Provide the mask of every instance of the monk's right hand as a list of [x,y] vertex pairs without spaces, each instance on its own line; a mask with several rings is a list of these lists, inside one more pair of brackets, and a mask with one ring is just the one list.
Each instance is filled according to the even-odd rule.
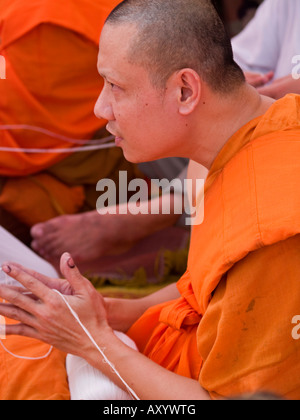
[[28,295],[4,285],[0,285],[0,297],[6,301],[0,304],[0,315],[20,322],[18,324],[6,325],[6,335],[18,335],[33,338],[53,346],[61,351],[83,357],[94,351],[94,347],[88,339],[85,332],[66,303],[76,312],[78,318],[91,335],[98,338],[100,346],[113,332],[107,321],[106,305],[103,298],[92,285],[89,280],[82,276],[69,254],[64,254],[61,259],[61,271],[69,285],[67,293],[60,296],[56,291],[49,287],[50,279],[48,285],[22,267],[11,262],[2,265],[3,271],[24,286],[32,295]]

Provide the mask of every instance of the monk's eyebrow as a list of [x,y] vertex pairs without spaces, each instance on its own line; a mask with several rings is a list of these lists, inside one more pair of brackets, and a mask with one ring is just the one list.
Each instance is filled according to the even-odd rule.
[[107,73],[106,73],[102,71],[98,71],[100,76],[106,81],[111,78],[110,77]]
[[113,72],[100,70],[100,72],[98,69],[99,74],[104,80],[105,81],[109,83],[112,83],[119,86],[120,87],[125,87],[125,85],[124,81],[120,80],[120,78],[119,77],[114,75]]

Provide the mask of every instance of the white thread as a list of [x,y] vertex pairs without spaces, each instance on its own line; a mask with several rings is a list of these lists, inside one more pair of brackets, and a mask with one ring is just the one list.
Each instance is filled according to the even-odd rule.
[[0,125],[0,130],[24,130],[33,131],[44,134],[48,136],[68,142],[74,144],[78,144],[101,143],[105,143],[105,142],[113,139],[115,137],[111,136],[104,138],[96,139],[90,140],[92,139],[75,139],[65,136],[59,134],[44,128],[32,125],[24,124],[12,124],[8,125]]
[[78,315],[77,314],[73,309],[64,296],[58,290],[54,290],[63,300],[71,313],[80,326],[88,337],[92,343],[100,353],[104,360],[110,367],[124,385],[129,393],[134,399],[139,400],[139,398],[136,394],[132,389],[121,376],[114,366],[108,359],[101,348],[99,347],[90,333],[80,320]]
[[[7,349],[2,340],[2,338],[0,338],[0,344],[5,351],[12,356],[18,359],[31,360],[33,361],[46,359],[51,353],[53,349],[53,346],[51,346],[47,353],[45,355],[38,357],[19,356],[13,353],[9,350]],[[9,285],[8,277],[1,267],[0,268],[0,283],[4,281],[6,285]],[[4,324],[2,325],[1,326],[1,337],[5,337],[6,335],[6,325]],[[28,292],[26,292],[22,294],[28,294]]]
[[53,346],[51,346],[48,352],[43,356],[38,357],[34,357],[20,356],[13,353],[6,348],[2,340],[3,339],[0,339],[0,343],[4,350],[9,354],[14,357],[18,359],[30,360],[34,361],[46,359],[51,353],[53,349]]
[[16,124],[14,125],[0,125],[0,130],[26,130],[38,132],[51,137],[67,142],[74,144],[83,144],[87,145],[83,147],[65,148],[44,149],[38,148],[24,148],[4,147],[0,147],[0,151],[4,152],[15,153],[30,153],[39,154],[43,153],[52,154],[59,154],[81,152],[105,149],[116,147],[115,142],[112,142],[115,136],[110,136],[105,138],[92,140],[88,139],[74,139],[58,134],[46,129],[37,126],[33,126],[24,124]]
[[108,144],[81,147],[77,147],[64,149],[36,149],[16,148],[4,147],[0,147],[0,151],[4,152],[15,153],[19,153],[44,154],[42,153],[51,154],[61,154],[74,153],[90,151],[96,150],[107,149],[115,147],[115,143],[106,143]]

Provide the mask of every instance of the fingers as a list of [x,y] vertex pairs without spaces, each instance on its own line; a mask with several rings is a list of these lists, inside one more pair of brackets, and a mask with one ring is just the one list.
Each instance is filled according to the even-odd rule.
[[[0,297],[14,306],[24,310],[29,313],[33,313],[35,310],[35,306],[33,306],[37,303],[28,295],[26,295],[21,291],[17,289],[8,287],[9,286],[0,286]],[[6,313],[2,313],[0,314],[8,317],[10,316]],[[2,303],[1,305],[1,309],[5,308]]]
[[7,304],[1,303],[0,306],[0,314],[5,317],[10,319],[15,320],[20,322],[31,326],[35,326],[35,324],[34,317],[25,311],[11,304]]
[[258,87],[258,88],[263,86],[270,82],[273,78],[274,77],[274,73],[272,72],[270,72],[261,76],[260,81],[257,85],[256,87]]
[[37,272],[33,270],[23,266],[17,263],[13,263],[13,266],[21,270],[35,278],[39,281],[43,283],[45,285],[51,288],[53,283],[56,284],[56,278],[55,280],[49,277]]
[[[2,266],[2,270],[8,275],[17,281],[22,285],[38,299],[43,302],[50,301],[53,295],[52,287],[57,289],[58,283],[58,279],[53,279],[38,273],[35,271],[14,263],[7,263]],[[87,285],[89,286],[90,282],[82,276],[69,253],[64,253],[61,258],[61,270],[67,281],[65,283],[71,286],[75,294],[85,290]],[[34,301],[19,290],[0,286],[0,297],[13,304],[31,313],[34,309],[33,305]]]
[[[2,270],[8,275],[16,280],[21,284],[29,291],[34,295],[43,301],[45,300],[51,291],[48,287],[28,272],[22,267],[12,263],[2,265]],[[3,287],[1,287],[1,297],[11,302],[10,298],[17,299],[17,292]],[[19,300],[21,304],[23,302],[22,297],[25,298],[24,295],[19,293]],[[13,293],[11,297],[9,293]],[[31,303],[32,305],[32,299],[30,299]],[[5,295],[4,297],[3,292]]]
[[263,86],[272,80],[274,76],[274,72],[273,71],[267,72],[269,73],[264,74],[249,72],[245,72],[245,76],[248,83],[253,86],[253,87],[258,88]]
[[35,328],[29,326],[22,323],[18,323],[20,324],[11,324],[13,325],[7,324],[5,327],[5,335],[8,336],[13,335],[27,337],[32,338],[40,341],[40,337],[38,333],[35,329]]
[[60,267],[61,271],[64,276],[68,281],[74,290],[75,293],[78,292],[85,290],[86,288],[87,283],[89,283],[81,274],[76,265],[73,259],[69,253],[64,253],[61,258]]
[[251,83],[252,85],[253,86],[257,88],[265,85],[267,81],[266,80],[264,76],[262,75],[258,75],[257,77],[253,79]]

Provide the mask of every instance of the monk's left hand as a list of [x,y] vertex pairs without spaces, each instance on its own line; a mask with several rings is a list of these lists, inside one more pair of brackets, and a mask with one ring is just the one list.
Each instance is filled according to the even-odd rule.
[[14,263],[7,263],[2,266],[3,271],[23,285],[30,294],[24,294],[24,290],[2,285],[0,287],[0,297],[8,303],[0,303],[0,315],[20,322],[18,324],[6,325],[6,335],[19,335],[37,339],[51,345],[64,352],[82,356],[90,349],[91,344],[85,333],[72,314],[60,295],[54,289],[59,290],[76,313],[83,324],[94,337],[109,329],[104,299],[95,289],[90,282],[80,274],[70,255],[66,253],[61,257],[61,270],[66,280],[51,279],[33,272]]

